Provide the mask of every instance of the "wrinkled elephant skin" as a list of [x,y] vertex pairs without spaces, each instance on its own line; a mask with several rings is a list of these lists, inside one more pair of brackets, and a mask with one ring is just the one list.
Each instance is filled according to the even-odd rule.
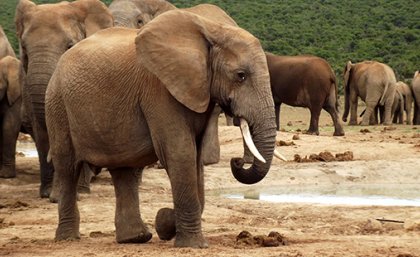
[[[117,241],[121,243],[130,242],[140,243],[150,240],[151,234],[140,218],[138,190],[135,170],[159,160],[167,171],[171,182],[174,205],[173,212],[167,210],[159,215],[175,215],[164,219],[176,227],[176,236],[168,229],[168,237],[175,236],[175,247],[208,247],[201,230],[201,216],[204,206],[204,177],[201,152],[204,132],[215,105],[219,105],[225,111],[248,122],[254,144],[266,163],[256,160],[249,169],[243,168],[243,162],[232,158],[232,173],[239,182],[249,184],[256,183],[265,177],[271,165],[276,137],[274,105],[271,93],[266,58],[259,41],[249,33],[239,27],[218,23],[186,11],[174,10],[156,17],[139,31],[125,28],[111,28],[100,32],[78,44],[61,58],[47,89],[46,100],[46,118],[51,144],[51,154],[56,170],[57,178],[63,186],[59,198],[59,223],[56,233],[56,240],[79,238],[79,216],[76,204],[76,178],[84,162],[97,167],[107,167],[111,172],[117,200],[115,220]],[[169,40],[175,44],[169,46],[165,43]]]

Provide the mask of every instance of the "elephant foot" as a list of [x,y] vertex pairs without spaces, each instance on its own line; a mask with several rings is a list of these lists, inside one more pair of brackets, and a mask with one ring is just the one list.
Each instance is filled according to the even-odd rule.
[[41,184],[40,189],[40,197],[43,198],[49,198],[50,195],[52,190],[52,186],[49,184],[50,185]]
[[176,235],[175,243],[175,247],[182,247],[201,248],[208,248],[208,244],[207,240],[205,240],[201,232],[199,233],[195,233],[191,234],[191,233],[186,234],[179,232]]
[[14,168],[4,167],[0,170],[0,178],[15,178],[16,176],[16,170]]
[[334,131],[333,137],[334,136],[344,136],[345,134],[345,132],[343,131]]
[[78,229],[71,228],[69,229],[59,225],[59,226],[56,231],[55,239],[56,241],[71,240],[76,240],[80,239],[80,234]]
[[348,125],[353,126],[359,125],[357,123],[357,121],[351,121],[353,120],[349,121]]
[[176,233],[175,214],[174,210],[169,208],[163,208],[158,211],[158,212],[155,219],[155,224],[156,230],[160,239],[163,240],[170,240],[175,237]]
[[303,134],[312,135],[319,135],[319,131],[309,130],[307,131]]
[[149,241],[152,238],[152,234],[146,229],[144,230],[142,230],[136,233],[136,231],[135,230],[131,231],[127,231],[126,233],[117,233],[116,240],[119,243],[145,243]]

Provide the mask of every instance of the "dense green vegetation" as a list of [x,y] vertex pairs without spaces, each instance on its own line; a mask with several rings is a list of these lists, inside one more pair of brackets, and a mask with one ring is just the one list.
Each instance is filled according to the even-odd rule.
[[[223,8],[236,20],[238,24],[258,37],[267,51],[282,55],[312,54],[320,56],[328,60],[340,79],[344,64],[349,60],[356,62],[368,59],[387,63],[394,69],[398,80],[411,79],[415,70],[420,68],[420,1],[416,0],[351,0],[347,1],[331,0],[190,0],[172,0],[171,2],[180,8],[187,7],[206,2],[215,4]],[[0,21],[16,51],[18,42],[15,37],[13,18],[17,0],[2,0],[0,4]],[[57,0],[36,0],[35,3],[58,2]],[[102,0],[109,5],[112,0]]]

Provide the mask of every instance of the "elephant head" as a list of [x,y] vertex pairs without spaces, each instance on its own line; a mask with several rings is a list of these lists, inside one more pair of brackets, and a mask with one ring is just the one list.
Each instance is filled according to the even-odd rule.
[[113,19],[106,6],[98,0],[79,0],[72,2],[63,2],[55,4],[48,4],[38,5],[28,0],[20,0],[16,8],[15,23],[17,30],[17,34],[20,44],[20,54],[22,63],[27,76],[27,83],[35,117],[40,123],[45,123],[44,116],[44,100],[46,88],[58,60],[64,52],[81,40],[91,35],[101,29],[113,26]]
[[177,8],[165,0],[115,0],[110,4],[109,8],[114,18],[114,25],[116,26],[132,28],[139,28],[143,26],[157,16],[167,11],[172,10]]
[[7,100],[10,107],[21,97],[22,93],[22,87],[21,89],[23,79],[22,74],[20,61],[14,57],[10,56],[6,56],[0,60],[0,103],[4,98],[5,96]]
[[238,27],[215,22],[189,12],[177,10],[169,12],[156,18],[141,30],[136,40],[139,61],[160,79],[174,98],[190,109],[200,114],[207,110],[210,102],[215,102],[221,106],[224,111],[232,116],[239,118],[244,125],[249,125],[250,133],[257,149],[262,155],[262,160],[255,159],[250,169],[243,169],[244,161],[238,157],[231,160],[232,173],[239,182],[250,184],[258,182],[267,174],[272,160],[275,142],[276,131],[273,99],[271,93],[269,76],[266,58],[259,41],[249,33]]
[[351,74],[352,69],[354,65],[353,65],[351,61],[348,61],[345,67],[343,74],[343,80],[344,84],[343,84],[345,95],[345,108],[343,113],[342,120],[345,122],[347,122],[347,118],[349,113],[350,105],[349,103],[350,99],[350,85],[349,85]]

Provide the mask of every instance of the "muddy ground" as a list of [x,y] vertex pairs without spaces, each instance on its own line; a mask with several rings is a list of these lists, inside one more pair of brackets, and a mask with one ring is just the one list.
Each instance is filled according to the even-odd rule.
[[[37,158],[17,156],[18,177],[14,179],[0,180],[0,256],[279,256],[283,257],[318,256],[390,256],[399,257],[420,256],[420,207],[356,205],[344,205],[256,201],[257,192],[269,187],[292,192],[308,189],[322,191],[346,189],[350,191],[373,187],[382,189],[385,194],[392,191],[401,196],[420,198],[420,126],[398,125],[391,126],[345,127],[346,137],[332,137],[333,128],[331,120],[325,112],[321,116],[321,136],[306,135],[300,132],[308,128],[309,110],[284,106],[282,110],[282,131],[277,134],[277,141],[285,141],[276,148],[291,161],[285,162],[275,160],[267,177],[258,184],[250,186],[241,185],[230,175],[229,158],[240,156],[242,152],[242,141],[238,128],[224,126],[224,118],[220,118],[221,163],[206,167],[206,204],[202,219],[203,232],[210,245],[209,249],[178,249],[173,247],[173,241],[160,241],[154,229],[154,217],[159,208],[172,206],[169,183],[164,171],[153,168],[146,169],[140,191],[142,217],[154,232],[151,242],[140,245],[127,244],[123,245],[115,243],[114,211],[115,199],[110,177],[107,172],[101,173],[93,183],[91,195],[82,195],[78,204],[81,218],[80,230],[82,235],[80,241],[54,242],[54,235],[57,224],[57,205],[38,198],[39,175]],[[334,155],[348,151],[353,152],[353,160],[324,162],[294,162],[296,153],[303,159],[326,151]],[[283,240],[280,244],[271,238],[265,238],[267,245],[280,245],[269,247],[262,246],[258,243],[264,241],[251,238],[236,240],[241,231],[248,231],[252,236],[267,235],[272,231],[280,233]],[[228,193],[243,192],[247,199],[232,199],[221,196],[220,192]],[[387,219],[395,222],[380,222],[376,219]]]

